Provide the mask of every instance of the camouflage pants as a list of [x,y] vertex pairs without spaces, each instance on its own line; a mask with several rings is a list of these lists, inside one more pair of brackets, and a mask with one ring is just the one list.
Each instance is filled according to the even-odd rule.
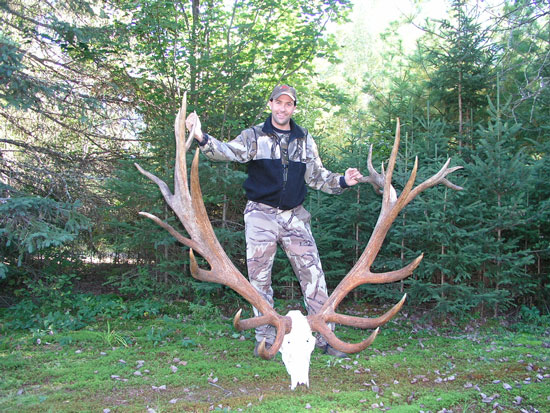
[[[271,278],[271,273],[278,243],[286,254],[299,281],[308,314],[314,314],[318,312],[328,297],[325,279],[315,242],[311,231],[310,224],[311,214],[301,205],[291,210],[282,210],[252,201],[248,201],[244,215],[247,250],[247,259],[248,275],[251,283],[273,307],[273,292]],[[264,337],[268,343],[273,343],[276,333],[273,326],[265,325],[256,329],[256,340],[261,341]],[[254,308],[255,316],[260,314],[258,310]]]

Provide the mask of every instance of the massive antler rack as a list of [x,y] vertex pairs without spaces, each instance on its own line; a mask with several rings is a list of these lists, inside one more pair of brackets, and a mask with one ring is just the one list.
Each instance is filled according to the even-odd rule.
[[[185,141],[186,97],[185,96],[175,121],[176,153],[173,195],[166,183],[154,175],[146,171],[136,164],[139,171],[157,184],[165,200],[175,213],[187,231],[189,238],[182,235],[170,225],[152,214],[140,211],[140,214],[149,218],[168,231],[180,242],[190,248],[191,272],[193,277],[199,280],[223,284],[234,290],[260,311],[261,315],[244,320],[240,319],[240,309],[234,319],[234,328],[241,330],[253,328],[267,324],[273,325],[277,331],[275,342],[268,350],[263,341],[258,350],[261,358],[270,359],[279,351],[284,337],[292,329],[292,322],[290,317],[279,315],[231,262],[216,237],[206,212],[199,183],[198,170],[199,150],[197,149],[191,166],[190,183],[188,182],[186,166],[186,154],[193,140],[194,129]],[[378,332],[378,327],[390,320],[403,305],[406,296],[388,312],[377,318],[362,318],[339,314],[334,311],[348,293],[358,286],[367,283],[386,283],[400,280],[411,274],[421,261],[422,255],[400,270],[379,274],[371,273],[370,268],[391,225],[400,211],[419,193],[432,186],[442,183],[454,189],[462,189],[448,181],[444,177],[461,167],[448,168],[449,160],[438,173],[413,189],[413,184],[416,176],[417,160],[407,184],[398,198],[391,184],[391,180],[397,156],[400,134],[398,120],[394,144],[386,173],[382,168],[382,174],[378,174],[372,166],[372,146],[368,159],[368,168],[371,174],[361,181],[373,184],[378,190],[382,189],[383,198],[381,212],[371,237],[363,253],[357,263],[336,288],[318,314],[307,316],[312,330],[321,333],[334,348],[349,353],[361,351],[372,343]],[[352,344],[341,341],[334,334],[327,323],[337,323],[362,328],[377,328],[368,338],[360,343]],[[210,270],[200,269],[194,256],[194,251],[204,257],[210,266]]]

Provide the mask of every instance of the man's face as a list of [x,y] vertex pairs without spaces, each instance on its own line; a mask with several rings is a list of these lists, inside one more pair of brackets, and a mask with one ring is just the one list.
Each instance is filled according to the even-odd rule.
[[272,113],[272,122],[274,126],[280,129],[286,130],[290,129],[290,119],[295,109],[294,100],[289,96],[284,94],[279,97],[268,102],[270,108]]

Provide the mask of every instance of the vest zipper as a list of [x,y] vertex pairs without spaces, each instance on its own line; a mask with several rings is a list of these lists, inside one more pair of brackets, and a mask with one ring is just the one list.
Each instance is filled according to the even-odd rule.
[[281,162],[283,170],[283,184],[279,201],[279,205],[277,206],[281,207],[283,197],[286,187],[287,180],[288,176],[288,160],[286,164],[285,165],[283,158],[283,150],[281,144],[281,139],[276,133],[275,135],[277,144],[279,145],[279,150],[281,158]]

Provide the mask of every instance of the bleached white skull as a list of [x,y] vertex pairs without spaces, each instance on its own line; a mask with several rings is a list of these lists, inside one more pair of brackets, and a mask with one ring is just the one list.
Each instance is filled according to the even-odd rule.
[[316,339],[313,335],[306,317],[299,311],[293,310],[288,312],[287,316],[292,319],[292,327],[291,332],[285,335],[281,346],[279,350],[288,373],[291,377],[291,389],[294,390],[298,384],[304,384],[309,388],[309,372],[310,358],[315,346]]

